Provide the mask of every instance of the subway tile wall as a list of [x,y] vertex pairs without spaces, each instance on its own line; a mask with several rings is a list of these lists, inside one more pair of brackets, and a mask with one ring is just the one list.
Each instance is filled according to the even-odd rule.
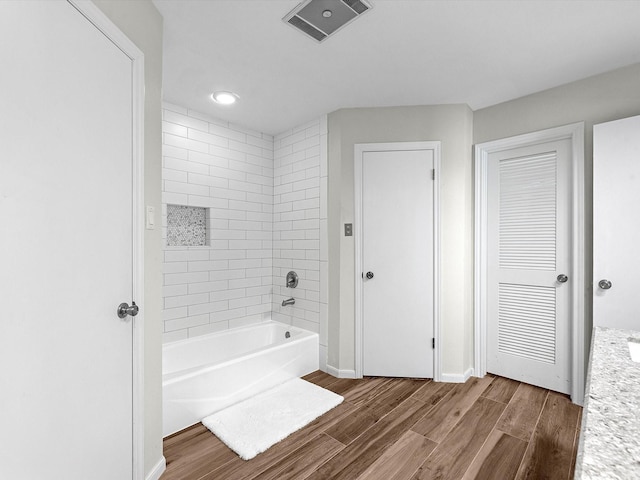
[[[165,242],[164,261],[164,342],[172,341],[269,319],[271,315],[272,270],[273,184],[273,137],[220,121],[176,105],[165,103],[163,111],[163,238]],[[207,209],[208,245],[195,247],[180,247],[166,246],[166,224],[167,204],[203,207]]]
[[[320,365],[326,366],[327,320],[327,129],[326,116],[273,137],[224,122],[166,102],[163,111],[163,237],[165,241],[164,276],[164,341],[168,342],[271,319],[320,333]],[[208,245],[201,247],[166,247],[166,204],[207,207]],[[297,289],[285,288],[285,277],[289,270],[296,270],[300,279]],[[281,307],[282,300],[291,297],[297,299],[294,306]]]
[[[327,313],[327,212],[326,203],[327,181],[327,130],[326,115],[319,119],[276,136],[274,142],[273,267],[274,281],[272,319],[294,325],[320,333],[321,366],[326,363]],[[285,280],[287,273],[292,270],[299,275],[299,283],[296,289],[287,288]],[[292,297],[296,300],[294,306],[282,306],[282,300]]]

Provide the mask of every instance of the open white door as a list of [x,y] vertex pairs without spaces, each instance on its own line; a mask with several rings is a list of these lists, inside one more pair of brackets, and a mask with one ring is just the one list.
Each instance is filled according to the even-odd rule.
[[640,284],[640,256],[637,252],[640,235],[640,227],[635,217],[640,203],[640,116],[594,125],[593,196],[593,230],[594,234],[593,251],[593,325],[640,331],[640,296],[637,289]]
[[488,226],[489,243],[488,256],[488,279],[487,370],[492,373],[565,393],[570,391],[570,292],[569,287],[571,267],[570,246],[571,221],[570,140],[562,140],[496,152],[489,155],[488,189],[489,193]]
[[131,479],[133,474],[133,318],[119,319],[115,311],[121,302],[131,303],[134,289],[133,190],[138,179],[134,177],[134,74],[132,60],[73,5],[62,1],[1,1],[0,6],[0,29],[5,40],[0,45],[3,71],[0,77],[0,226],[0,291],[3,299],[0,326],[0,479]]
[[357,242],[362,271],[358,270],[359,315],[361,319],[362,374],[376,376],[432,378],[434,374],[434,352],[435,270],[434,173],[436,153],[435,145],[391,144],[357,146],[358,203]]
[[489,372],[570,394],[575,403],[582,404],[584,392],[584,262],[583,124],[579,123],[479,144],[475,148],[475,184],[476,206],[475,257],[475,374],[481,376]]

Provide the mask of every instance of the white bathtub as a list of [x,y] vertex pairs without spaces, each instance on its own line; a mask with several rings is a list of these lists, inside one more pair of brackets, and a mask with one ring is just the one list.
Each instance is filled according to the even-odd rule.
[[[273,321],[250,326],[238,328],[170,343],[163,345],[163,436],[169,435],[196,423],[208,415],[293,378],[302,376],[317,370],[319,366],[319,334]],[[290,338],[285,338],[286,332],[290,332]]]

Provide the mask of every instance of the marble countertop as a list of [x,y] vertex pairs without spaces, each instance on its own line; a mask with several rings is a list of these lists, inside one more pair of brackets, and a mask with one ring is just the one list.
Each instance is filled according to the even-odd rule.
[[640,479],[640,364],[631,360],[628,345],[628,338],[640,339],[640,332],[599,327],[595,327],[593,334],[591,354],[582,423],[582,428],[577,460],[575,479]]

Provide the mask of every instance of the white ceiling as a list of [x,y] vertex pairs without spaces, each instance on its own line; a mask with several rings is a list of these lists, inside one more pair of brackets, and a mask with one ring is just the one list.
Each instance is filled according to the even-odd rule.
[[[282,17],[298,4],[297,0],[153,0],[164,18],[164,43],[163,88],[165,100],[262,132],[276,134],[340,108],[465,103],[475,110],[640,61],[640,0],[370,0],[374,8],[322,43],[318,43],[282,21]],[[240,95],[240,101],[231,108],[214,104],[208,97],[214,90],[230,90]]]

